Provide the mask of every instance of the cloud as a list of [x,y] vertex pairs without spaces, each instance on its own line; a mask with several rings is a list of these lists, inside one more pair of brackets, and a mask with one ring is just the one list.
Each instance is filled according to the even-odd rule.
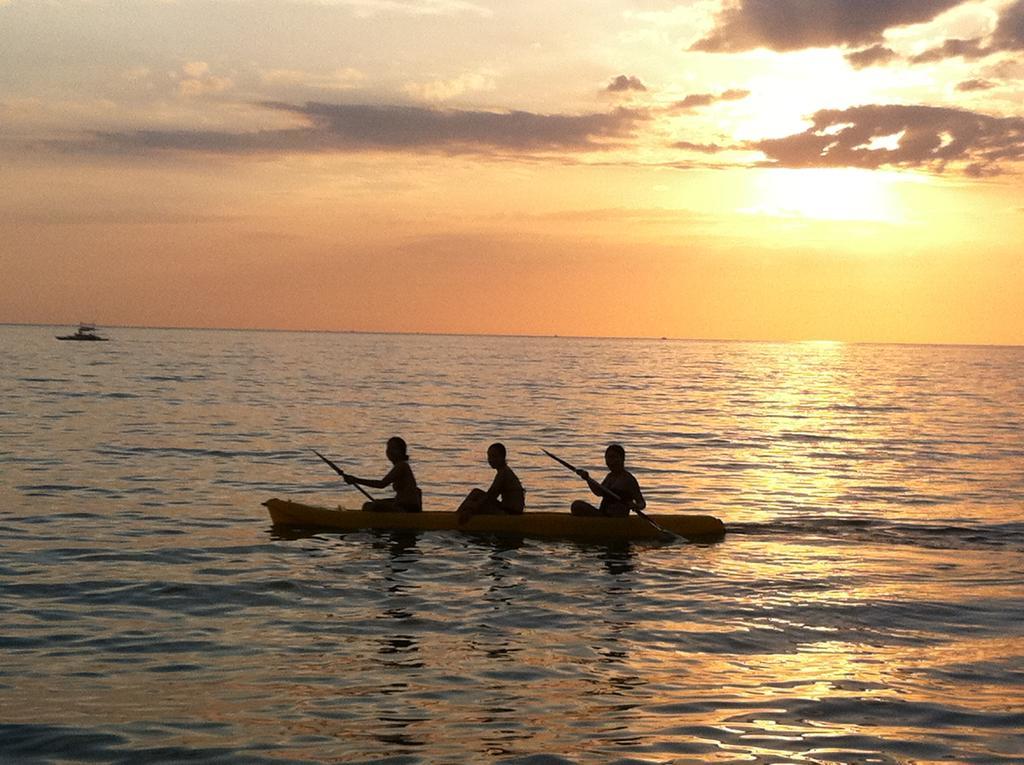
[[492,91],[496,89],[495,73],[490,70],[483,70],[476,72],[469,72],[448,80],[437,80],[425,83],[409,83],[403,89],[406,93],[424,101],[439,102],[455,98],[468,92]]
[[698,108],[708,106],[717,102],[724,101],[730,101],[743,99],[751,95],[749,90],[731,89],[718,94],[705,93],[688,95],[683,99],[675,103],[668,107],[669,111],[689,111]]
[[222,93],[232,88],[234,83],[231,79],[212,75],[209,66],[206,62],[200,62],[196,61],[183,64],[178,83],[178,95],[188,98]]
[[967,92],[986,90],[995,87],[995,83],[987,80],[979,79],[971,79],[959,83],[956,87],[956,91]]
[[712,32],[692,46],[692,50],[710,52],[735,52],[763,48],[779,51],[846,45],[862,46],[880,43],[884,32],[891,28],[930,21],[946,10],[962,4],[964,0],[814,0],[732,0],[718,16]]
[[948,39],[941,44],[909,59],[914,63],[930,63],[954,57],[962,57],[966,59],[975,59],[1005,52],[1015,52],[1024,50],[1024,0],[1017,0],[1002,11],[995,29],[986,41],[983,37],[968,39]]
[[623,74],[616,77],[611,80],[604,90],[611,93],[619,93],[631,91],[646,92],[647,89],[639,78],[635,76],[628,76]]
[[877,65],[882,65],[900,57],[893,50],[880,44],[877,44],[870,47],[845,54],[846,59],[855,69],[861,69]]
[[987,66],[980,71],[981,76],[1003,80],[1019,80],[1024,79],[1024,60],[1018,57],[1011,59],[1005,59],[991,65]]
[[7,224],[41,226],[110,226],[192,225],[229,222],[240,220],[238,216],[217,215],[148,209],[131,209],[94,211],[61,209],[56,208],[41,210],[22,210],[0,209],[0,224]]
[[1024,160],[1024,118],[1016,117],[1003,118],[958,109],[917,105],[865,105],[842,110],[821,110],[813,116],[813,124],[805,132],[781,138],[762,140],[749,146],[766,154],[770,164],[788,167],[855,167],[875,169],[885,166],[909,168],[921,167],[940,172],[950,165],[960,165],[969,176],[991,175],[1002,171],[1004,164]]
[[1003,51],[1015,51],[1024,50],[1024,0],[1018,0],[1003,11],[996,29],[992,36],[992,46]]
[[366,74],[358,69],[347,67],[324,73],[319,73],[293,69],[277,69],[259,70],[258,76],[261,83],[274,87],[295,87],[325,90],[354,90],[361,86],[366,79]]
[[[351,8],[357,17],[371,17],[380,14],[398,14],[410,16],[451,16],[467,14],[488,18],[494,14],[491,10],[481,5],[461,0],[333,0],[333,4],[342,5]],[[322,4],[332,4],[332,0],[318,0]]]
[[712,143],[697,143],[686,141],[681,141],[670,144],[671,148],[679,149],[703,153],[716,153],[728,150],[730,147]]
[[974,59],[989,55],[991,51],[987,46],[983,45],[981,38],[967,39],[955,39],[948,39],[941,45],[925,51],[910,58],[911,63],[934,63],[948,58],[961,57],[968,59]]
[[408,152],[437,151],[451,153],[531,153],[592,151],[611,148],[630,136],[637,125],[647,119],[646,112],[619,108],[610,112],[577,115],[541,114],[522,111],[505,112],[450,110],[414,106],[308,103],[302,106],[276,102],[264,102],[262,107],[293,115],[306,123],[298,127],[254,132],[159,130],[96,133],[93,141],[64,148],[111,153],[187,152],[238,155],[374,151]]
[[623,208],[607,208],[567,210],[532,215],[526,214],[517,214],[515,218],[521,220],[560,221],[575,222],[633,222],[655,224],[666,223],[670,224],[688,222],[706,222],[714,220],[714,217],[685,208]]
[[185,76],[198,79],[207,76],[209,73],[209,65],[205,62],[188,62],[182,66],[182,71]]

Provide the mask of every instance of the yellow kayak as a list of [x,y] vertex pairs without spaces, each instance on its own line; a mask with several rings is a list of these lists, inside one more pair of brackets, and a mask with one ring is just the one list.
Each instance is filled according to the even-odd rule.
[[[602,541],[659,539],[663,535],[648,522],[636,515],[619,518],[589,517],[574,516],[567,512],[526,512],[521,515],[474,515],[465,525],[460,525],[454,512],[427,511],[418,513],[365,512],[361,510],[322,507],[274,498],[264,502],[274,526],[352,531],[361,529],[452,531],[511,534],[528,537],[546,537]],[[689,540],[704,540],[720,538],[725,534],[724,524],[714,516],[681,514],[648,514],[658,525]]]

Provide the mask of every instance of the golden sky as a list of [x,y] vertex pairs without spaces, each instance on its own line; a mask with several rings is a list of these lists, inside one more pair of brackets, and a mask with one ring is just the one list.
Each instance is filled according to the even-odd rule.
[[128,324],[132,325],[765,339],[1024,344],[1024,0],[566,0],[562,2],[442,0],[0,0],[0,322]]

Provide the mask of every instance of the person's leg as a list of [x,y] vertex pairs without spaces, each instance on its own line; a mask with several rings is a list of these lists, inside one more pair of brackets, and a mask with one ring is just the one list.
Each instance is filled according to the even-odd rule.
[[395,499],[379,499],[365,502],[362,509],[367,512],[394,512],[398,511]]
[[599,516],[603,514],[599,509],[587,502],[582,500],[576,500],[571,504],[570,511],[572,515],[583,516]]
[[504,506],[498,501],[490,498],[485,495],[482,500],[479,507],[476,511],[477,514],[499,515],[506,514],[508,512]]
[[606,503],[601,510],[601,514],[610,517],[625,517],[629,515],[630,511],[628,506],[622,503],[610,502],[612,503]]
[[458,508],[456,512],[461,513],[467,513],[471,514],[477,511],[486,496],[486,492],[478,488],[474,488],[469,493]]
[[466,523],[472,515],[486,513],[489,502],[485,491],[476,487],[468,494],[466,498],[457,510],[458,522],[462,524]]
[[508,505],[503,502],[497,503],[498,510],[501,514],[510,515],[523,515],[523,508]]

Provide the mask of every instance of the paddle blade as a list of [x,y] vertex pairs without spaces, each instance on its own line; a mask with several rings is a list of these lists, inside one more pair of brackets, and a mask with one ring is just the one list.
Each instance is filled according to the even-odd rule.
[[638,508],[634,507],[633,510],[636,514],[667,538],[676,539],[683,539],[683,537],[669,530],[662,526],[644,512]]

